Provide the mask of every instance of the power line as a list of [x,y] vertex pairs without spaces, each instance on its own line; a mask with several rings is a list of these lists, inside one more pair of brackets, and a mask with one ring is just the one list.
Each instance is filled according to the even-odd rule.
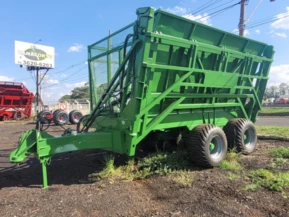
[[181,3],[183,0],[179,0],[177,3],[172,6],[173,7],[174,7]]
[[216,16],[236,6],[241,3],[241,1],[237,3],[236,3],[224,8],[214,12],[202,17],[195,20],[196,21],[203,19],[206,17],[208,17],[206,20],[213,16],[214,15]]
[[288,15],[289,12],[284,12],[286,13],[277,14],[269,17],[263,18],[254,22],[250,23],[250,25],[254,25],[264,22],[274,19],[278,18],[282,18],[284,16]]
[[206,11],[206,13],[220,7],[230,3],[234,1],[238,1],[236,0],[232,0],[230,1],[229,1],[220,5],[210,9]]
[[245,28],[248,29],[253,28],[259,26],[269,23],[279,20],[284,18],[289,17],[289,13],[288,15],[283,17],[274,19],[261,23],[255,25],[251,25]]
[[[75,72],[74,73],[73,75],[68,77],[61,80],[59,80],[59,82],[72,80],[71,79],[71,78],[73,79],[75,79],[76,77],[73,76],[75,76],[76,75],[80,72],[86,68],[86,66],[82,68]],[[62,85],[60,83],[56,83],[58,84],[53,84],[49,86]],[[77,80],[78,78],[79,80],[78,76],[77,76]],[[82,74],[81,76],[83,76]],[[71,77],[74,77],[74,78],[73,78]]]
[[285,12],[287,13],[283,13],[275,15],[270,17],[264,18],[258,21],[256,21],[252,23],[249,24],[251,25],[247,25],[246,28],[247,29],[256,27],[262,25],[269,23],[285,18],[289,16],[289,12]]
[[223,0],[212,0],[210,1],[209,1],[203,5],[197,8],[193,11],[188,14],[196,14],[202,11],[207,8],[208,8],[221,1]]
[[[68,67],[64,69],[57,72],[55,72],[48,75],[54,75],[62,73],[68,71],[68,70],[73,68],[86,62],[86,59],[85,61],[79,62]],[[17,80],[26,80],[31,78],[32,77],[27,77],[25,78],[21,78]]]

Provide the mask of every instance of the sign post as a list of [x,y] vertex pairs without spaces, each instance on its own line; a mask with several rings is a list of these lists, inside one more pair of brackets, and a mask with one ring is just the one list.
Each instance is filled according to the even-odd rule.
[[45,69],[46,71],[43,77],[45,76],[49,69],[53,68],[55,67],[54,62],[55,51],[53,47],[29,43],[19,41],[15,41],[15,64],[19,64],[22,68],[23,65],[27,66],[27,70],[30,71],[36,70],[36,115],[38,115],[39,109],[39,85],[40,85],[43,78],[39,79],[39,70]]

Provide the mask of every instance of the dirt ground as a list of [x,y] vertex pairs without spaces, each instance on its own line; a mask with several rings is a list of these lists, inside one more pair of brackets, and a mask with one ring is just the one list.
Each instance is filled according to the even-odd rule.
[[[48,168],[49,183],[50,187],[46,189],[41,189],[41,168],[39,162],[33,158],[29,158],[18,166],[9,162],[9,153],[16,148],[18,138],[23,131],[33,128],[35,125],[24,123],[0,123],[0,217],[17,216],[89,216],[107,217],[122,216],[126,217],[133,216],[145,217],[150,216],[244,216],[289,216],[289,210],[288,199],[284,199],[280,193],[263,189],[253,192],[242,190],[248,182],[244,175],[241,179],[232,181],[228,177],[229,173],[218,168],[210,169],[195,168],[190,173],[193,177],[192,186],[185,187],[175,182],[167,176],[156,176],[140,181],[118,181],[110,184],[106,179],[96,183],[86,183],[90,174],[102,168],[103,164],[101,160],[103,154],[98,151],[87,151],[64,154],[54,158]],[[243,156],[241,160],[246,170],[257,168],[265,168],[272,160],[268,153],[269,149],[282,146],[289,147],[289,143],[273,141],[259,141],[257,150],[251,156]],[[61,134],[59,127],[50,127],[49,132],[53,134]]]

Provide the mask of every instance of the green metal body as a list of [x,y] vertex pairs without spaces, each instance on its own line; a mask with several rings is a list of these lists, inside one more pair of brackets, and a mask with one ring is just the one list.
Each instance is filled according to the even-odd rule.
[[[223,127],[230,119],[238,117],[255,121],[259,111],[266,86],[274,52],[272,46],[245,38],[204,25],[160,10],[155,10],[149,7],[137,9],[137,20],[133,23],[97,42],[88,47],[89,78],[91,103],[91,115],[81,134],[54,137],[45,132],[41,132],[37,129],[31,130],[23,134],[19,142],[19,146],[10,156],[11,162],[21,162],[28,154],[36,154],[43,166],[43,186],[47,187],[46,163],[53,155],[65,152],[86,149],[102,149],[134,156],[137,145],[151,133],[156,133],[161,136],[175,136],[179,133],[193,129],[197,124],[210,123]],[[101,83],[108,83],[105,93],[99,96],[97,82],[101,63],[106,65],[107,80]],[[123,35],[122,43],[114,43],[114,38]],[[89,129],[95,128],[94,132],[85,132]],[[124,33],[131,33],[126,39]]]

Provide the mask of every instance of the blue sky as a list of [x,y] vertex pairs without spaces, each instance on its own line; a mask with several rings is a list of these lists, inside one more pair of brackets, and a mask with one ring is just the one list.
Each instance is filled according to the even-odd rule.
[[[87,45],[91,44],[106,36],[109,30],[115,31],[132,22],[136,19],[135,10],[140,7],[151,6],[155,8],[161,8],[170,12],[193,19],[199,19],[198,21],[226,31],[232,32],[238,27],[240,4],[216,16],[207,16],[211,13],[239,2],[239,0],[125,0],[121,1],[117,0],[98,1],[94,0],[61,0],[40,1],[32,0],[11,0],[1,2],[0,13],[0,27],[1,31],[0,40],[0,80],[6,80],[24,82],[31,91],[35,91],[35,84],[28,71],[14,64],[14,40],[34,43],[41,39],[40,44],[55,47],[55,69],[49,71],[43,85],[43,97],[46,102],[57,100],[61,95],[69,93],[74,87],[83,85],[87,80],[87,66],[85,62],[87,58]],[[246,32],[246,37],[264,42],[273,45],[276,51],[275,59],[270,76],[270,84],[278,84],[282,82],[289,84],[289,62],[288,58],[289,44],[289,16],[274,22],[250,28]],[[252,26],[260,20],[289,12],[289,1],[279,0],[272,2],[268,0],[263,0],[247,24],[248,27]],[[247,6],[246,17],[253,11],[259,0],[250,0]],[[208,2],[211,7],[205,7],[201,12],[190,14]]]

